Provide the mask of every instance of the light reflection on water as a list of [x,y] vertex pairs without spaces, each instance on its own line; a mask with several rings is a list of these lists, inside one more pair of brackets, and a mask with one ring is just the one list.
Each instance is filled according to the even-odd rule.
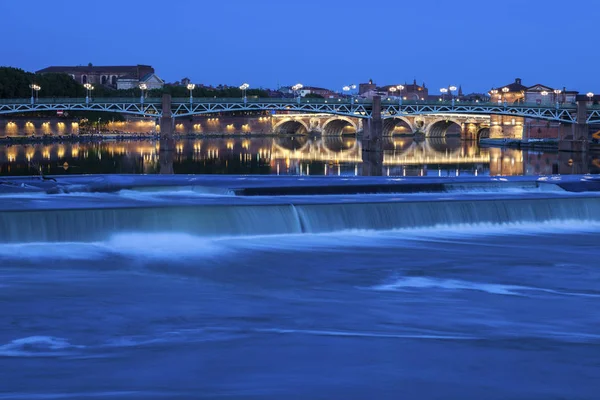
[[[159,173],[164,162],[172,163],[172,170],[176,173],[238,174],[363,175],[363,159],[361,143],[351,136],[283,136],[279,137],[245,137],[186,139],[177,140],[171,160],[160,160],[160,147],[157,141],[149,140],[107,141],[101,142],[6,145],[0,146],[0,175],[20,175],[35,174],[41,168],[45,174],[118,173]],[[418,142],[411,138],[389,137],[384,139],[384,152],[380,175],[402,176],[511,175],[565,174],[576,173],[600,172],[600,162],[594,156],[583,159],[579,154],[525,151],[513,149],[481,148],[475,143],[462,141],[458,138],[433,138]]]

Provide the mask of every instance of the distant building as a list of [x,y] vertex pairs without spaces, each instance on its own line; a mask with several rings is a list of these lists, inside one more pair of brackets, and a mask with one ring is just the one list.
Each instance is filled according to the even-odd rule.
[[[423,100],[427,99],[429,94],[427,89],[425,83],[418,85],[415,78],[412,84],[405,83],[401,85],[405,87],[401,90],[396,92],[398,96],[402,96],[404,100]],[[398,85],[394,85],[397,87]]]
[[359,84],[359,90],[358,92],[359,96],[367,97],[364,94],[376,92],[377,88],[376,84],[374,84],[372,79],[370,79],[367,83],[363,83]]
[[497,87],[491,89],[489,93],[491,98],[491,101],[501,103],[505,102],[510,104],[523,102],[525,97],[525,92],[528,88],[522,84],[522,80],[520,78],[516,78],[515,81],[506,85]]
[[139,79],[133,76],[127,76],[117,79],[117,90],[125,90],[135,88],[142,84],[146,84],[147,90],[160,89],[164,86],[164,81],[155,74],[151,73],[146,75]]
[[555,92],[556,89],[541,84],[537,84],[529,87],[525,90],[524,99],[525,103],[534,103],[544,105],[554,104],[559,103],[559,104],[568,103],[574,103],[578,92],[576,91],[567,91],[566,88],[558,89],[559,93]]
[[324,98],[333,98],[338,96],[338,94],[331,90],[325,88],[306,86],[299,90],[299,92],[301,97],[305,97],[306,95],[311,94],[322,96]]
[[536,84],[532,86],[523,86],[521,78],[516,78],[514,82],[506,85],[491,89],[489,93],[492,101],[501,103],[505,102],[509,104],[518,103],[533,103],[542,105],[570,103],[574,103],[578,91],[569,91],[564,88],[560,89],[541,84]]
[[[538,84],[531,86],[524,86],[520,78],[516,78],[514,82],[506,85],[493,88],[489,92],[492,102],[497,102],[502,104],[529,103],[548,106],[556,104],[570,103],[575,102],[578,91],[567,91],[565,88],[559,89],[555,92],[555,88],[546,85]],[[490,137],[510,137],[528,139],[558,138],[561,124],[553,121],[542,121],[537,119],[497,115],[491,115]]]
[[104,85],[116,89],[117,87],[117,81],[121,78],[135,79],[139,82],[150,74],[154,74],[155,69],[148,65],[122,66],[95,66],[89,64],[86,66],[52,66],[36,71],[37,74],[52,73],[62,73],[70,75],[73,79],[82,84],[89,83],[97,85]]
[[[359,84],[359,96],[366,98],[371,98],[376,95],[383,96],[401,97],[405,100],[424,100],[428,99],[428,90],[425,85],[417,85],[416,80],[411,84],[406,83],[400,84],[387,85],[379,87],[371,80],[367,83]],[[403,87],[402,89],[398,89],[399,86]]]

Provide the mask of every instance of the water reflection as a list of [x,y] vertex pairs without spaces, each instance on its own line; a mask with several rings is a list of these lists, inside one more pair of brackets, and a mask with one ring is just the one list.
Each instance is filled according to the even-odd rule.
[[[207,138],[175,141],[175,152],[160,152],[160,143],[152,140],[12,145],[0,147],[0,175],[27,175],[41,172],[49,174],[114,173],[145,173],[242,174],[362,175],[364,168],[361,144],[354,137],[336,136],[326,137],[285,136],[274,138]],[[411,138],[386,138],[383,144],[384,152],[379,175],[400,176],[512,175],[562,174],[600,172],[600,157],[584,157],[580,154],[525,151],[509,149],[481,148],[472,142],[464,142],[455,137],[416,141]]]

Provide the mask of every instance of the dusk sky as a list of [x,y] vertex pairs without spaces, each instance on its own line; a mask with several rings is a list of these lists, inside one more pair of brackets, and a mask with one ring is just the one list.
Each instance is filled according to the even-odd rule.
[[486,91],[492,86],[507,84],[519,76],[527,86],[540,83],[555,87],[600,92],[597,18],[600,6],[597,0],[516,0],[494,1],[472,0],[371,1],[347,0],[213,0],[129,1],[105,0],[101,2],[30,0],[26,4],[21,1],[2,1],[0,5],[2,48],[0,52],[0,65],[19,67],[31,71],[54,65],[102,65],[151,64],[165,81],[171,82],[187,76],[197,83],[237,85],[247,81],[252,87],[274,87],[300,82],[305,85],[326,87],[337,90],[347,84],[364,82],[371,78],[380,85],[416,80],[427,85],[434,94],[441,86],[462,85],[464,93]]

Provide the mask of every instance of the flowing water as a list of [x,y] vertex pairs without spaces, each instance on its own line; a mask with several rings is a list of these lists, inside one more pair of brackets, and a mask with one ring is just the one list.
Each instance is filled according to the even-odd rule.
[[312,196],[236,196],[228,192],[177,190],[146,191],[124,190],[111,193],[26,194],[2,196],[0,221],[0,399],[152,399],[596,399],[600,390],[600,272],[599,268],[600,200],[595,194],[523,189],[476,191],[458,185],[454,193]]

